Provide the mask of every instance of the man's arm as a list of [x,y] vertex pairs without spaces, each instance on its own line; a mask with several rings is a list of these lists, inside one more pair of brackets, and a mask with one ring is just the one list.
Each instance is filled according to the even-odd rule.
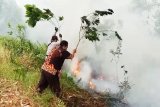
[[75,55],[76,51],[76,49],[74,49],[72,53],[72,55],[71,53],[69,57],[66,58],[69,59],[73,59]]
[[54,42],[54,47],[58,48],[59,47],[62,40],[62,36],[63,35],[59,34],[59,38],[57,42]]
[[62,40],[62,34],[59,34],[59,41],[58,39],[57,43],[60,44]]
[[59,40],[61,43],[62,39],[62,34],[59,34]]

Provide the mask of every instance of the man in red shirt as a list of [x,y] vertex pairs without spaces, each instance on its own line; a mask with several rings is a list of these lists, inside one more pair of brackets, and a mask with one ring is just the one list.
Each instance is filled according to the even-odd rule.
[[74,56],[76,52],[76,50],[74,49],[72,54],[67,51],[68,46],[68,42],[64,40],[62,40],[60,44],[60,47],[57,49],[53,49],[51,53],[47,56],[47,58],[42,66],[42,71],[40,80],[38,84],[37,91],[41,93],[42,93],[42,92],[49,84],[51,91],[55,93],[58,98],[59,96],[61,91],[60,87],[59,74],[62,66],[66,58],[67,59],[72,59]]

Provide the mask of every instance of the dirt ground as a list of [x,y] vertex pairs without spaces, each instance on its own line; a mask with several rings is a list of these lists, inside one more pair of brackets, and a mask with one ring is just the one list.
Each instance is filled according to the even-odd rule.
[[[10,81],[6,79],[0,78],[0,107],[40,107],[40,106],[31,100],[25,93],[21,87],[21,85],[17,82]],[[92,95],[86,91],[82,89],[83,90],[73,91],[68,91],[64,90],[63,89],[62,94],[60,99],[65,103],[66,107],[107,107],[107,106],[104,101],[104,99],[102,99],[97,95]],[[51,106],[56,104],[52,104],[53,103],[55,103],[54,100],[51,99],[51,104]],[[52,106],[54,107],[56,106]]]

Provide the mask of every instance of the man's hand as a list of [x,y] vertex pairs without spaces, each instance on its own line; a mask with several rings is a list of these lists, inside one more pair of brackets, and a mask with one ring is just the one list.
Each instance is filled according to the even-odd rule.
[[59,37],[62,38],[62,34],[59,34]]
[[73,51],[73,54],[75,54],[77,50],[75,48]]
[[71,55],[66,59],[73,59],[76,52],[76,49],[74,49],[72,53],[73,54],[69,54]]
[[56,26],[55,28],[55,32],[58,32],[58,28]]

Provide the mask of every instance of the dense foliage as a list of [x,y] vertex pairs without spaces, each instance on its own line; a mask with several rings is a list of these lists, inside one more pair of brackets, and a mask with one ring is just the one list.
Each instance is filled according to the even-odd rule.
[[[35,27],[37,22],[40,21],[47,20],[48,21],[52,21],[52,18],[55,18],[54,14],[48,9],[44,9],[42,10],[37,7],[34,5],[27,4],[26,6],[25,4],[26,12],[26,17],[29,19],[25,22],[27,22],[29,26],[34,27]],[[65,18],[63,16],[59,16],[59,21],[61,21]]]

